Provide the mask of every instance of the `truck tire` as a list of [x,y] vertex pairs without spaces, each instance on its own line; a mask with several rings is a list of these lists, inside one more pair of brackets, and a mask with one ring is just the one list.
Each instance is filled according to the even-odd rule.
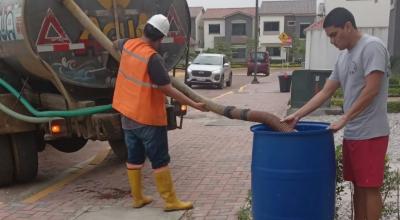
[[62,152],[67,153],[72,153],[78,151],[83,148],[86,144],[88,140],[80,137],[67,137],[69,138],[64,138],[48,141],[47,143],[54,147],[56,149]]
[[117,157],[120,160],[124,162],[127,160],[127,147],[124,141],[125,140],[109,140],[109,143],[114,153]]
[[37,147],[36,136],[35,132],[26,132],[22,133],[10,134],[11,139],[11,143],[14,159],[14,164],[15,168],[14,172],[15,180],[18,182],[27,182],[32,180],[36,178],[38,169],[38,158]]
[[14,165],[13,156],[9,139],[7,135],[1,135],[0,138],[0,187],[9,185],[13,183],[14,171]]

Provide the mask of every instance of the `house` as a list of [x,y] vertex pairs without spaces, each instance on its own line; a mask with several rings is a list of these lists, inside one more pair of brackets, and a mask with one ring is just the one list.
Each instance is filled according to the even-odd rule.
[[400,1],[398,0],[391,0],[391,5],[390,18],[389,29],[388,48],[392,56],[396,57],[400,57]]
[[294,40],[304,41],[306,37],[304,31],[307,27],[315,21],[316,15],[316,0],[297,0],[295,1],[264,1],[261,6],[260,13],[260,47],[268,50],[270,55],[273,60],[285,60],[287,57],[285,48],[281,44],[279,37],[280,34],[284,32]]
[[255,8],[210,8],[212,9],[207,9],[203,17],[204,23],[204,49],[211,49],[216,47],[219,43],[223,43],[232,49],[232,61],[237,62],[246,62],[247,54],[249,53],[247,45],[254,37]]
[[[388,43],[389,23],[390,0],[364,0],[360,1],[350,0],[325,0],[319,9],[321,13],[318,14],[328,13],[333,9],[337,7],[343,7],[351,11],[355,18],[358,29],[362,32],[378,37],[386,44]],[[306,29],[306,48],[305,69],[332,69],[336,61],[339,51],[330,42],[329,38],[327,37],[323,28],[323,18],[316,22]]]
[[205,47],[204,46],[204,27],[203,16],[205,12],[204,8],[202,7],[191,7],[189,8],[191,20],[191,46],[195,48],[196,49]]

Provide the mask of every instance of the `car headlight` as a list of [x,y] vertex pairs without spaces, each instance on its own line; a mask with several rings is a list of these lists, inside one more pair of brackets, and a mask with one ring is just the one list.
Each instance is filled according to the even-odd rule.
[[222,74],[222,71],[220,70],[216,70],[211,73],[213,74]]
[[187,72],[191,74],[192,73],[192,69],[188,68],[187,71]]

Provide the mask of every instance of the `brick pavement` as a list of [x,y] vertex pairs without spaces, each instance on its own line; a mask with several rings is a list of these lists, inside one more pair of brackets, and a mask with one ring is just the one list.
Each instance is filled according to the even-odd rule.
[[[186,120],[184,120],[184,129],[169,132],[170,152],[172,159],[171,166],[178,196],[182,199],[193,200],[195,208],[187,215],[189,219],[230,219],[237,219],[237,213],[244,204],[250,190],[252,135],[249,129],[252,123],[226,119],[213,113],[206,113],[190,110]],[[110,155],[100,166],[60,190],[33,204],[24,204],[20,202],[0,203],[0,219],[38,219],[42,220],[73,219],[89,210],[93,211],[103,209],[107,207],[130,207],[131,200],[124,165],[118,162],[114,156]],[[289,98],[289,93],[279,93],[279,87],[277,77],[274,73],[271,77],[258,78],[261,84],[255,85],[249,85],[241,92],[237,92],[222,97],[216,100],[220,103],[270,112],[280,116],[284,116]],[[146,161],[144,176],[145,194],[152,195],[155,200],[149,207],[162,207],[162,202],[155,188],[151,170]]]

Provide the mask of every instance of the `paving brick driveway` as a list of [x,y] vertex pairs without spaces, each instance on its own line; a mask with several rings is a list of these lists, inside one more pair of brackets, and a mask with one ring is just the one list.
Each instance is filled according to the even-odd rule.
[[[184,129],[174,131],[169,133],[170,150],[172,161],[171,165],[176,188],[180,198],[194,201],[195,209],[188,213],[189,219],[237,219],[237,213],[245,203],[250,187],[250,174],[252,142],[252,134],[249,129],[252,123],[226,119],[212,113],[206,113],[190,110],[186,120],[184,120]],[[0,203],[0,219],[74,219],[88,210],[99,210],[105,207],[130,207],[130,201],[129,190],[124,165],[117,162],[116,158],[111,154],[103,163],[93,170],[60,190],[51,194],[43,199],[28,205],[21,202]],[[279,93],[279,85],[277,81],[277,74],[266,77],[259,78],[260,84],[256,85],[248,85],[239,92],[220,97],[216,101],[222,104],[265,111],[281,116],[285,114],[290,93]],[[149,164],[147,162],[144,172],[144,178],[145,192],[156,199],[149,207],[162,207],[162,202],[155,188]]]

